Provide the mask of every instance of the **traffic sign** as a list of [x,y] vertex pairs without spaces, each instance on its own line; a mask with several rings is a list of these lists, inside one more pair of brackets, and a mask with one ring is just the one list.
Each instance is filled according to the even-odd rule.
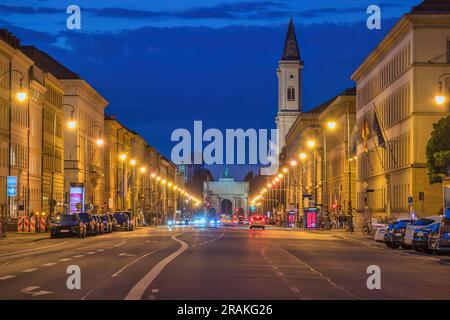
[[7,194],[9,197],[13,197],[17,196],[17,176],[8,176],[7,179]]

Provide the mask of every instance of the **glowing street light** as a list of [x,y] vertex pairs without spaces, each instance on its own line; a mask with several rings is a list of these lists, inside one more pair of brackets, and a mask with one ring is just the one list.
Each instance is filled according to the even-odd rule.
[[293,167],[297,166],[297,161],[295,160],[291,160],[290,163],[291,167]]
[[145,167],[141,167],[140,170],[141,173],[145,173],[146,172],[146,168]]
[[127,157],[127,155],[123,153],[121,154],[120,154],[119,158],[121,159],[119,160],[125,161]]
[[315,140],[311,140],[313,139],[307,141],[307,146],[312,149],[313,148],[314,148],[316,144]]
[[301,152],[299,155],[299,157],[301,160],[305,160],[307,156],[305,152]]
[[289,170],[285,167],[282,169],[283,173],[287,173],[288,171]]
[[137,162],[135,159],[131,159],[130,161],[130,165],[133,166],[135,166]]
[[337,125],[335,121],[328,121],[327,124],[328,129],[332,130],[336,128],[336,124]]

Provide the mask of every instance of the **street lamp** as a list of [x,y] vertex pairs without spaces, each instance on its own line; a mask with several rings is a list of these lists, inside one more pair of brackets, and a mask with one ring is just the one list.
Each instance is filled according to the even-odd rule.
[[122,155],[121,153],[119,157],[121,161],[125,161],[127,157],[128,156],[124,153],[122,153]]
[[435,96],[435,101],[438,105],[442,105],[445,103],[446,99],[445,93],[443,91],[442,84],[443,78],[448,77],[450,76],[450,73],[444,73],[439,76],[438,81],[439,88],[438,92]]
[[307,146],[311,149],[313,149],[314,148],[316,144],[315,140],[310,139],[310,140],[307,141]]
[[[23,87],[23,79],[24,77],[22,72],[18,70],[14,69],[13,69],[5,71],[1,76],[0,74],[0,80],[7,74],[11,74],[15,72],[19,74],[20,75],[19,82],[19,89],[15,94],[16,99],[20,102],[24,102],[28,97],[28,95],[26,91]],[[10,84],[10,89],[11,87],[11,82]]]
[[299,155],[300,160],[302,160],[302,161],[306,159],[307,158],[307,154],[305,152],[301,152]]
[[70,119],[67,124],[69,128],[70,129],[74,129],[76,126],[76,120],[74,119],[75,107],[73,105],[65,103],[66,104],[62,104],[61,107],[68,106],[72,107],[71,108],[71,112]]
[[131,159],[130,161],[130,165],[133,166],[135,166],[137,162],[135,159]]
[[328,129],[333,130],[335,129],[337,124],[336,123],[335,121],[328,121],[327,124]]

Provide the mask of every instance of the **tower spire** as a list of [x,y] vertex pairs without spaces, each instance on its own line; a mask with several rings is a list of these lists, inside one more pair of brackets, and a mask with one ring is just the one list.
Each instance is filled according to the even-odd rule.
[[301,61],[301,59],[297,41],[295,33],[293,20],[291,17],[286,37],[281,60],[284,61]]

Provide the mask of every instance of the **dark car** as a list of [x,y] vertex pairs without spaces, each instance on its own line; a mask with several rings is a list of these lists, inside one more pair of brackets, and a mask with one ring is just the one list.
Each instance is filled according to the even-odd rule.
[[450,253],[450,208],[446,208],[443,217],[441,224],[440,232],[436,242],[436,247],[435,249],[436,253],[441,254],[446,254]]
[[384,242],[387,247],[395,249],[399,248],[403,241],[403,239],[404,235],[405,237],[406,227],[414,222],[414,220],[399,220],[388,226],[388,227],[384,236]]
[[112,230],[113,232],[117,231],[117,222],[112,213],[108,213],[107,215],[108,215],[112,224]]
[[440,223],[435,223],[423,228],[416,229],[413,236],[412,241],[412,246],[415,251],[420,252],[424,252],[429,253],[433,251],[434,245],[437,238],[436,235],[439,233]]
[[100,216],[100,220],[101,219],[103,225],[103,229],[105,233],[109,233],[113,232],[113,224],[112,219],[108,214],[104,214]]
[[50,235],[52,239],[58,236],[76,236],[82,238],[86,237],[86,228],[84,222],[80,218],[78,214],[62,214],[57,216],[53,222],[52,222],[50,230]]
[[105,230],[103,222],[101,216],[98,214],[93,214],[93,218],[94,218],[97,224],[98,232],[98,234],[104,234],[105,232]]
[[97,220],[89,213],[80,213],[79,216],[81,220],[82,220],[86,227],[86,231],[87,235],[98,235],[99,233],[99,228]]
[[129,215],[123,212],[116,212],[115,214],[114,212],[114,217],[117,222],[117,230],[131,231],[133,228]]

